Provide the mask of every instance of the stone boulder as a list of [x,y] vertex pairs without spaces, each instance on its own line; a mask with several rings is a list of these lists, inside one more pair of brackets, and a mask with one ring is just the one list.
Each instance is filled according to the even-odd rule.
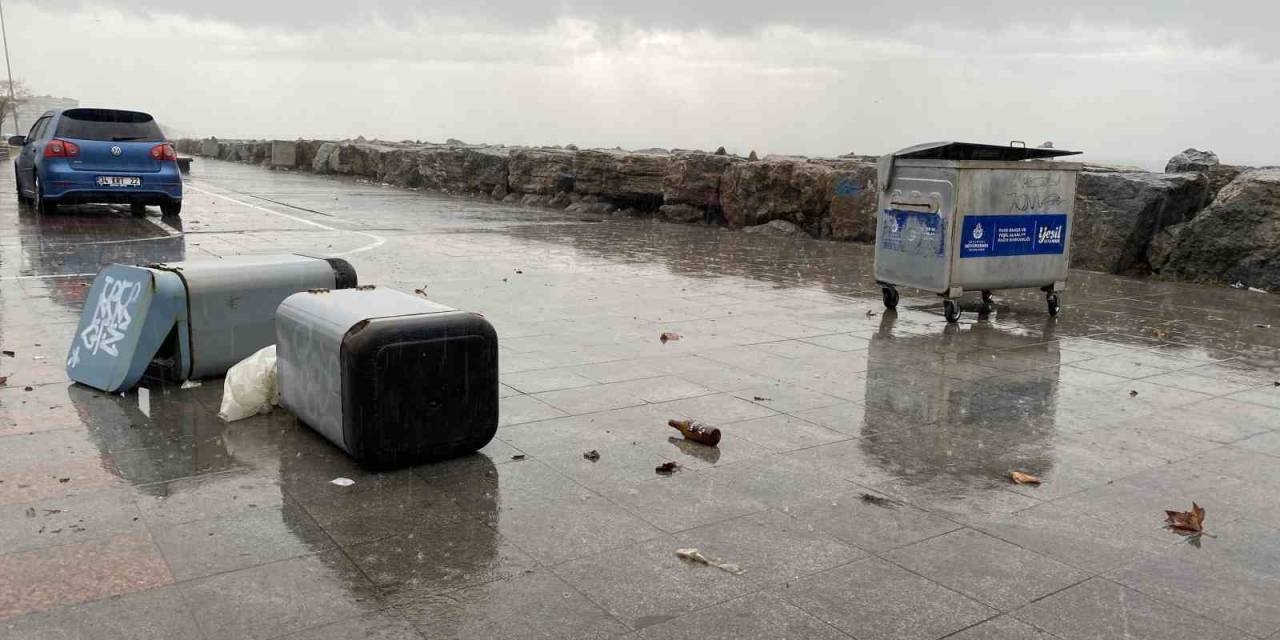
[[1209,181],[1200,173],[1167,174],[1122,172],[1101,173],[1085,171],[1078,176],[1071,250],[1071,267],[1114,273],[1144,272],[1150,268],[1147,262],[1150,242],[1157,232],[1190,219],[1205,201]]
[[1211,167],[1220,164],[1218,156],[1212,151],[1201,151],[1193,148],[1189,148],[1173,157],[1166,163],[1165,173],[1205,172]]
[[659,207],[659,215],[664,219],[674,222],[685,223],[689,223],[702,221],[705,217],[706,213],[704,209],[687,204],[668,204]]
[[613,150],[585,150],[574,153],[574,190],[583,194],[601,196],[617,202],[629,204],[643,210],[656,210],[663,202],[663,180],[671,163],[671,156],[663,154],[631,153]]
[[791,159],[767,159],[762,161],[735,163],[726,170],[721,186],[721,205],[727,222],[733,227],[755,226],[774,220],[786,220],[802,226],[820,223],[825,216],[830,202],[833,169],[817,164]]
[[413,151],[421,187],[457,193],[492,193],[498,185],[507,186],[509,153],[504,149],[471,147],[467,148],[451,147],[432,147]]
[[332,142],[324,142],[319,146],[314,155],[312,162],[312,169],[317,173],[330,173],[330,159],[337,149],[338,145]]
[[828,211],[822,229],[822,237],[838,240],[874,241],[877,225],[876,215],[878,206],[877,171],[876,163],[851,162],[838,164],[830,178]]
[[1179,230],[1160,273],[1195,281],[1242,282],[1248,286],[1280,291],[1280,167],[1247,169],[1221,190],[1213,203]]
[[574,152],[568,151],[545,149],[520,149],[511,151],[508,166],[508,189],[515,193],[531,193],[547,195],[553,195],[561,191],[572,191],[574,187]]
[[728,167],[736,161],[733,157],[697,152],[688,152],[675,155],[670,162],[661,184],[664,205],[690,205],[704,209],[712,209],[720,207],[720,191],[722,178]]
[[774,236],[797,236],[802,234],[801,228],[795,224],[786,220],[775,219],[766,223],[747,227],[742,230],[746,233]]

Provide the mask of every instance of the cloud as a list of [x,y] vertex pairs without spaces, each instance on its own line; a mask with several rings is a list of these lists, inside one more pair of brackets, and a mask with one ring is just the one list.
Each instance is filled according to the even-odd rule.
[[[1245,42],[1199,37],[1181,25],[1188,11],[1153,12],[1146,26],[1125,18],[1132,9],[1117,9],[1115,21],[1090,20],[1093,0],[1077,2],[1075,18],[1007,2],[961,12],[939,3],[926,21],[880,5],[855,10],[802,0],[784,5],[657,2],[670,13],[610,3],[567,3],[549,11],[535,3],[437,4],[430,15],[398,2],[296,4],[292,23],[275,2],[253,15],[247,2],[167,3],[148,9],[57,0],[38,6],[26,2],[7,7],[15,72],[38,91],[67,94],[94,103],[149,109],[170,127],[201,136],[457,138],[498,143],[697,147],[807,154],[881,153],[927,139],[1024,140],[1082,148],[1098,159],[1162,166],[1165,158],[1190,145],[1214,147],[1227,161],[1266,163],[1280,139],[1269,110],[1280,96],[1275,82],[1280,65]],[[365,7],[341,21],[337,8]],[[47,33],[59,33],[59,47],[47,47]]]

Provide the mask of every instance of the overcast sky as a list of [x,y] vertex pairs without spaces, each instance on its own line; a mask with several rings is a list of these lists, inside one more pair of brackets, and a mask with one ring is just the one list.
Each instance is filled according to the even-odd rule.
[[682,0],[538,2],[534,0],[307,0],[98,0],[8,1],[4,7],[14,74],[36,93],[73,97],[88,105],[138,108],[155,114],[172,134],[229,137],[355,137],[593,146],[713,148],[722,145],[737,153],[878,154],[926,140],[957,139],[999,143],[1014,139],[1084,150],[1090,159],[1162,168],[1167,157],[1189,146],[1214,149],[1226,163],[1280,164],[1280,37],[1280,4],[1273,1],[1076,0],[1058,5],[1020,1],[867,3],[850,0]]

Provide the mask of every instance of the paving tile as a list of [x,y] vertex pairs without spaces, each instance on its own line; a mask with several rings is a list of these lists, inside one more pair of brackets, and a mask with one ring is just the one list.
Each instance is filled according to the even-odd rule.
[[1053,640],[1052,636],[1037,629],[1008,615],[1004,615],[983,622],[947,637],[951,640]]
[[933,640],[971,626],[995,615],[995,611],[975,601],[880,559],[871,557],[791,583],[787,588],[774,590],[790,602],[812,615],[861,640]]
[[540,572],[438,595],[426,595],[397,605],[397,611],[429,637],[502,640],[515,638],[576,639],[605,638],[628,631],[625,627],[563,581],[547,572]]
[[0,620],[65,605],[94,600],[163,586],[173,581],[168,568],[149,536],[144,532],[122,535],[105,539],[30,550],[0,555]]
[[0,554],[83,541],[129,533],[145,533],[146,524],[141,520],[132,495],[122,491],[108,491],[64,498],[55,498],[35,503],[0,506]]
[[505,398],[501,398],[499,402],[499,426],[506,426],[549,419],[567,415],[565,412],[532,396],[512,396]]
[[331,622],[352,618],[380,608],[372,585],[340,552],[330,551],[180,583],[180,588],[205,634],[210,639],[268,638]]
[[1275,457],[1280,457],[1280,431],[1272,431],[1259,434],[1234,442],[1232,446],[1237,448],[1268,455]]
[[668,477],[658,477],[605,490],[603,495],[661,530],[671,533],[764,510],[766,506],[738,483],[719,477],[713,470],[692,470],[680,471]]
[[307,629],[280,637],[280,640],[349,640],[356,638],[367,640],[422,640],[423,636],[408,622],[391,612],[380,611],[371,614]]
[[537,399],[569,415],[579,415],[645,404],[646,400],[642,396],[632,385],[635,381],[545,392],[534,395]]
[[971,529],[961,529],[885,553],[884,557],[936,582],[1001,610],[1008,611],[1048,594],[1085,579],[1087,574],[1051,559]]
[[675,535],[676,539],[683,547],[697,548],[711,556],[736,564],[745,571],[747,579],[761,583],[779,583],[841,565],[866,556],[865,552],[849,545],[805,522],[796,520],[776,511],[771,510],[688,530]]
[[197,520],[241,513],[254,508],[281,508],[285,504],[279,478],[263,474],[235,472],[182,479],[148,487],[148,491],[137,498],[137,505],[147,523],[159,527],[175,525]]
[[849,436],[792,416],[780,414],[778,415],[722,425],[722,429],[775,452],[790,451],[847,439]]
[[1047,597],[1012,614],[1016,617],[1065,640],[1171,640],[1246,639],[1247,635],[1146,595],[1100,578],[1096,578]]
[[176,580],[180,581],[272,562],[324,550],[333,546],[333,542],[300,506],[290,504],[282,508],[253,509],[248,513],[196,521],[165,527],[153,527],[153,536]]
[[1142,593],[1227,625],[1250,632],[1256,636],[1266,637],[1280,630],[1280,574],[1262,571],[1236,563],[1217,563],[1195,562],[1173,555],[1148,558],[1110,574],[1112,579]]
[[738,398],[730,394],[717,394],[719,395],[704,396],[663,403],[661,406],[671,413],[690,418],[709,424],[718,425],[771,415],[776,412],[758,403]]
[[[285,478],[285,490],[337,543],[347,545],[398,533],[432,528],[460,520],[463,515],[458,505],[429,486],[426,481],[409,470],[376,474],[350,469],[332,476],[327,472],[319,477],[294,476]],[[355,482],[349,486],[338,486],[331,481],[335,477],[345,477]]]
[[841,398],[805,389],[789,384],[779,384],[777,385],[760,385],[744,388],[733,393],[736,397],[759,404],[779,412],[794,412],[834,405],[843,402]]
[[547,369],[502,375],[502,383],[526,394],[531,394],[549,391],[591,386],[596,385],[596,381],[565,369]]
[[662,376],[665,370],[657,368],[654,363],[648,360],[624,360],[620,361],[578,366],[570,369],[575,373],[586,377],[599,383],[609,383]]
[[1154,526],[1142,528],[1130,527],[1103,517],[1095,517],[1087,512],[1050,502],[1009,514],[997,514],[982,518],[969,518],[970,525],[991,535],[1091,574],[1101,573],[1167,551],[1179,541]]
[[[864,489],[849,487],[829,497],[815,498],[800,502],[788,510],[799,521],[809,523],[836,538],[865,550],[878,553],[904,546],[960,528],[960,524]],[[864,495],[891,501],[880,502],[864,499]]]
[[373,583],[391,592],[408,591],[424,593],[437,593],[511,577],[535,568],[538,564],[531,556],[512,544],[496,531],[486,525],[468,520],[430,531],[402,534],[348,547],[345,552]]
[[170,640],[174,638],[199,638],[203,637],[184,599],[175,586],[166,586],[88,603],[72,605],[0,621],[0,640]]
[[795,638],[811,638],[819,640],[844,640],[847,636],[775,595],[768,593],[756,593],[640,630],[636,637],[642,640],[721,640]]
[[554,572],[613,616],[634,628],[640,628],[656,624],[690,612],[702,612],[712,605],[755,590],[759,587],[746,576],[734,575],[717,568],[681,560],[675,552],[684,545],[674,538],[665,536],[581,558],[555,566]]
[[1280,387],[1276,387],[1271,385],[1240,392],[1227,396],[1232,400],[1250,403],[1274,409],[1280,410]]
[[618,506],[601,497],[584,494],[567,494],[528,504],[516,505],[500,511],[492,525],[505,538],[530,554],[542,564],[554,564],[599,551],[659,536],[662,532]]

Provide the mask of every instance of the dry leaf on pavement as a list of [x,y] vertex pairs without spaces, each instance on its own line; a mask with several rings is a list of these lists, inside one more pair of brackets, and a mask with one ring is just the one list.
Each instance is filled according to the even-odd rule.
[[664,344],[670,341],[677,341],[681,339],[680,335],[673,332],[663,332],[660,336],[660,342]]
[[656,473],[664,475],[669,475],[680,469],[678,463],[674,462],[666,462],[654,468]]
[[1166,528],[1181,535],[1190,535],[1202,533],[1205,514],[1205,510],[1193,502],[1191,511],[1178,511],[1166,510]]
[[1023,485],[1023,484],[1038,485],[1041,483],[1041,479],[1037,476],[1027,473],[1014,470],[1009,472],[1010,479],[1016,484]]

